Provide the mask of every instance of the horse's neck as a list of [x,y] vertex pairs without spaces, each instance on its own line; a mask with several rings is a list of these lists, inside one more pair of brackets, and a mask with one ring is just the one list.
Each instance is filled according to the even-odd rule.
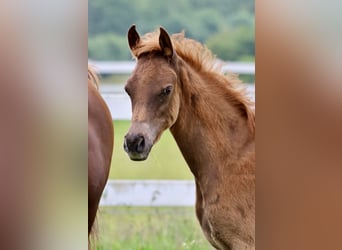
[[196,179],[202,176],[213,175],[226,175],[230,173],[240,174],[253,172],[253,167],[241,167],[241,165],[247,165],[254,156],[254,135],[251,135],[248,125],[248,121],[243,117],[239,113],[234,106],[230,104],[224,94],[215,88],[215,83],[212,83],[213,86],[206,86],[206,84],[200,76],[183,72],[181,79],[181,84],[182,100],[178,118],[171,131],[181,151]]

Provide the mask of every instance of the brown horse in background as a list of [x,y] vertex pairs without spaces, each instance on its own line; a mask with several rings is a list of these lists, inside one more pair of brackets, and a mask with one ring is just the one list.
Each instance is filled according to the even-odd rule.
[[132,53],[137,59],[137,64],[125,88],[132,101],[132,124],[125,138],[124,147],[131,160],[146,160],[153,145],[157,142],[164,130],[169,128],[194,176],[196,185],[196,214],[205,236],[216,249],[255,249],[255,114],[251,107],[252,103],[246,98],[245,92],[236,88],[240,81],[234,76],[226,76],[222,74],[215,58],[209,50],[196,41],[185,38],[183,33],[171,36],[162,28],[158,31],[140,37],[133,24],[128,33],[128,40]]
[[108,178],[113,150],[114,132],[112,120],[110,112],[106,104],[98,91],[98,79],[94,71],[88,67],[88,237],[91,232],[95,219],[100,199]]

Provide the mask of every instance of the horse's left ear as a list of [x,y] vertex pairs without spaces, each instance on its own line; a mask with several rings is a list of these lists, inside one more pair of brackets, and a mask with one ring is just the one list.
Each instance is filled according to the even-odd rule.
[[171,40],[166,30],[161,27],[160,28],[159,44],[161,48],[161,50],[166,57],[170,59],[172,58],[173,54],[173,49]]
[[134,23],[130,28],[128,32],[128,41],[130,49],[133,50],[139,42],[140,41],[140,37],[136,30],[136,27]]

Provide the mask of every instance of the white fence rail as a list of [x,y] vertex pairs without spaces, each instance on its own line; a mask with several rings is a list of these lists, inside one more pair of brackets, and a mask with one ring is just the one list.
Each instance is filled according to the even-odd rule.
[[[136,62],[134,61],[89,61],[88,64],[93,66],[97,73],[102,74],[130,74],[133,70],[135,66]],[[255,74],[255,63],[243,62],[222,62],[223,64],[222,71],[225,72],[230,72],[238,74],[251,74],[251,75]]]
[[104,191],[100,202],[100,206],[194,206],[195,202],[195,186],[194,181],[176,180],[109,180]]

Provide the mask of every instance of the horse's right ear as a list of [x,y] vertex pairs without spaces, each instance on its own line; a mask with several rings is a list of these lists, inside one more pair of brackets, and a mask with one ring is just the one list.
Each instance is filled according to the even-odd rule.
[[138,43],[140,39],[140,37],[136,30],[136,27],[134,23],[130,28],[128,32],[128,41],[130,49],[133,50],[136,46]]
[[160,27],[159,45],[160,45],[161,50],[166,57],[170,59],[173,57],[174,51],[173,53],[173,48],[172,43],[170,37],[167,32],[164,28]]

